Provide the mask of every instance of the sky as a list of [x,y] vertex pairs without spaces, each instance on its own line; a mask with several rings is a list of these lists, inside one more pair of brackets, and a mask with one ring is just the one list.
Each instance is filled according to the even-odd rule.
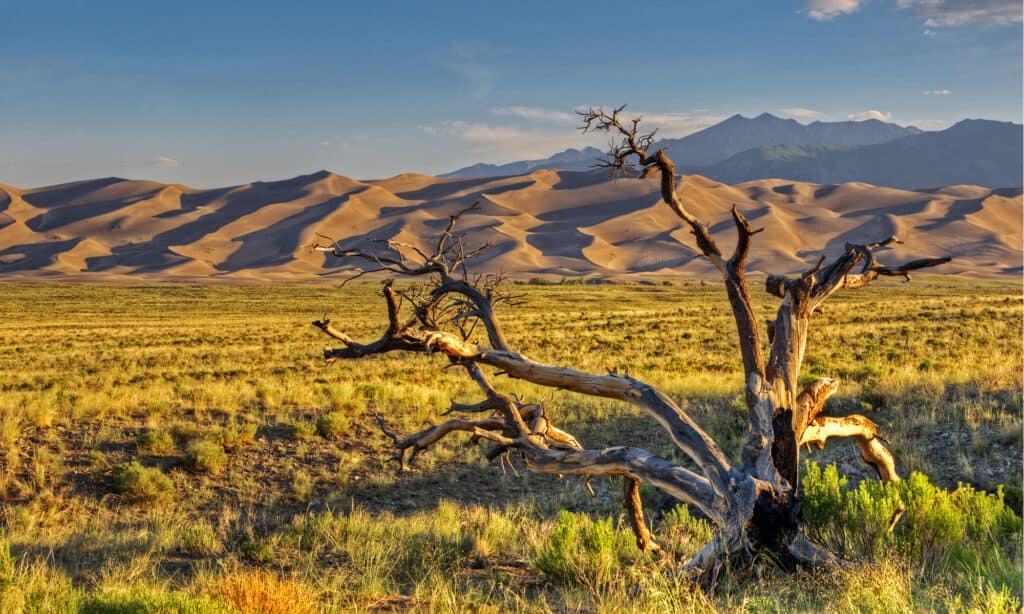
[[409,172],[437,174],[475,163],[541,158],[570,147],[603,146],[604,138],[579,134],[574,111],[581,107],[627,103],[664,136],[685,136],[737,113],[752,116],[765,112],[805,122],[874,118],[936,131],[967,117],[1022,122],[1022,2],[998,0],[834,0],[611,3],[599,1],[431,2],[245,2],[0,0],[0,182],[24,188],[97,177],[116,176],[211,187],[283,178],[325,169],[362,180]]

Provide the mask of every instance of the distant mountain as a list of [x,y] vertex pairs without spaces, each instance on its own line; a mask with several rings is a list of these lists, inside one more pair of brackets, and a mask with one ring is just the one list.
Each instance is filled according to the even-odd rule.
[[806,126],[792,119],[783,119],[766,113],[751,119],[737,114],[720,123],[686,137],[661,141],[657,147],[668,147],[674,162],[685,167],[700,167],[712,165],[749,149],[782,145],[821,146],[851,146],[876,144],[923,132],[915,127],[905,127],[876,120],[833,122],[816,121]]
[[943,131],[914,134],[884,143],[849,147],[794,145],[763,147],[742,152],[716,164],[694,170],[700,174],[727,183],[736,183],[758,179],[773,178],[820,183],[837,183],[854,181],[900,188],[914,189],[956,184],[970,184],[994,187],[1014,187],[1022,185],[1024,133],[1020,124],[982,120],[964,120]]
[[444,178],[493,177],[526,174],[536,170],[547,169],[570,170],[587,170],[591,168],[596,160],[602,157],[604,152],[593,147],[587,147],[582,150],[571,148],[545,159],[520,161],[499,165],[479,163],[438,176]]
[[[713,126],[679,139],[662,139],[655,144],[655,148],[667,147],[677,165],[682,168],[710,166],[749,149],[778,145],[849,146],[878,144],[922,132],[914,127],[904,127],[875,120],[835,122],[815,122],[805,125],[791,119],[783,119],[764,112],[753,119],[735,115]],[[604,153],[592,146],[582,150],[570,149],[545,159],[513,162],[501,165],[477,164],[445,174],[440,177],[472,177],[518,175],[541,169],[576,170],[589,170]]]

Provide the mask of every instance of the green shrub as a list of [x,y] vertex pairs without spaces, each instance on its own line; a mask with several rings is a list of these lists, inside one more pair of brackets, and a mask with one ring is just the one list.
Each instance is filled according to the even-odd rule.
[[[832,464],[823,470],[817,464],[807,463],[804,478],[803,514],[813,535],[843,556],[877,559],[894,555],[918,562],[929,577],[956,576],[982,577],[997,587],[1007,586],[1019,595],[1021,588],[1021,579],[1018,571],[1021,552],[1022,520],[1005,504],[1001,487],[995,494],[978,491],[965,484],[950,492],[931,484],[925,475],[914,472],[907,480],[885,483],[867,479],[851,490]],[[893,521],[898,512],[900,517],[893,527]]]
[[351,428],[351,419],[346,415],[340,412],[329,412],[318,419],[316,423],[316,431],[323,437],[329,439],[336,439],[347,433]]
[[295,422],[290,429],[290,434],[293,439],[302,440],[308,439],[314,435],[316,431],[316,427],[313,423],[307,422]]
[[174,493],[174,486],[170,478],[157,468],[146,467],[135,461],[116,465],[112,471],[113,481],[115,490],[131,501],[140,502],[150,502],[163,500],[168,498]]
[[715,530],[710,523],[705,520],[694,518],[686,505],[677,505],[664,514],[662,520],[662,525],[659,537],[676,547],[689,545],[693,549],[699,549],[712,539]]
[[220,433],[221,442],[226,450],[233,450],[253,442],[258,428],[258,424],[254,422],[240,424],[233,424],[223,429]]
[[191,442],[188,446],[185,457],[185,464],[194,471],[215,475],[219,475],[223,471],[227,461],[227,455],[222,445],[206,439],[199,439]]
[[176,448],[174,439],[171,434],[165,431],[157,429],[146,429],[138,437],[136,443],[136,449],[140,454],[151,455],[165,455],[173,453]]
[[136,589],[123,591],[112,591],[86,598],[77,611],[83,614],[160,614],[168,613],[183,614],[227,614],[237,611],[224,602],[206,597],[196,597],[177,591],[164,591],[153,589]]
[[555,528],[546,542],[537,549],[532,562],[534,567],[554,581],[568,584],[579,583],[589,586],[607,585],[613,578],[616,571],[624,563],[634,558],[637,551],[631,533],[616,529],[610,519],[593,520],[585,514],[561,511]]

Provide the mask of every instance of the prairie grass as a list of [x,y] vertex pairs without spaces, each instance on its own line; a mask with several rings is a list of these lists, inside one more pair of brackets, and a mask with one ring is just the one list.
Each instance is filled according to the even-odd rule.
[[[921,473],[895,486],[873,482],[853,443],[837,441],[804,457],[809,531],[851,562],[836,573],[783,575],[767,567],[756,576],[732,575],[711,595],[667,573],[673,565],[637,551],[622,514],[618,483],[595,479],[593,498],[580,483],[480,461],[481,450],[455,437],[420,455],[414,470],[396,474],[374,414],[402,434],[438,418],[451,401],[479,401],[470,381],[429,356],[395,355],[327,366],[318,351],[328,341],[308,323],[327,312],[338,327],[363,340],[377,337],[386,321],[377,283],[324,286],[99,286],[79,284],[3,284],[0,307],[0,611],[478,611],[483,612],[1018,611],[1021,597],[1022,314],[1020,284],[925,278],[912,284],[893,283],[837,294],[812,323],[803,376],[841,377],[841,389],[825,408],[829,414],[863,413],[878,424],[894,450],[901,474]],[[669,393],[736,458],[746,429],[737,345],[722,287],[677,281],[672,286],[524,286],[526,305],[499,313],[513,346],[533,358],[599,372],[628,371]],[[589,447],[635,444],[683,461],[655,424],[630,406],[497,378],[502,389],[545,404],[550,416]],[[657,536],[685,557],[703,547],[711,527],[646,487],[643,496]],[[776,300],[755,292],[760,317],[771,317]],[[891,507],[906,509],[890,533]]]

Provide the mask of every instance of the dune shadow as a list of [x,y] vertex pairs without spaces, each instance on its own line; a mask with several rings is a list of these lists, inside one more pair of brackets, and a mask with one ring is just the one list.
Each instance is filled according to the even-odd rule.
[[12,246],[0,251],[0,273],[7,273],[23,271],[41,270],[55,263],[57,256],[73,248],[82,241],[82,236],[64,240],[56,240],[47,242]]
[[558,171],[559,180],[551,188],[555,190],[568,190],[586,187],[612,181],[610,174],[607,169],[599,168],[588,171]]
[[[479,201],[478,209],[475,214],[486,214],[489,206],[492,211],[491,215],[506,215],[511,214],[498,212],[496,208],[502,206],[489,201],[486,197],[493,196],[530,187],[535,182],[529,181],[524,181],[497,187],[493,190],[483,191],[477,194],[463,195],[452,198],[448,198],[461,190],[456,190],[443,196],[434,197],[423,203],[415,206],[416,210],[435,214],[437,210],[447,208],[452,210],[443,214],[446,224],[449,216]],[[381,207],[380,212],[380,217],[387,217],[406,214],[411,209],[407,206],[396,206],[392,207]],[[405,198],[400,193],[398,196]]]
[[[471,178],[458,180],[438,182],[419,189],[394,193],[400,198],[407,200],[442,200],[448,198],[457,193],[500,181],[509,180],[509,176]],[[532,181],[519,182],[520,186],[531,185]]]
[[187,223],[177,226],[155,236],[148,241],[114,247],[110,256],[91,257],[86,260],[88,272],[102,272],[118,266],[132,266],[135,273],[154,273],[191,260],[172,251],[170,247],[190,244],[244,217],[273,204],[304,198],[309,195],[308,181],[287,180],[270,184],[256,184],[246,189],[214,190],[193,195],[182,205],[194,209],[212,204],[220,198],[225,199],[221,206]]
[[261,268],[285,264],[293,260],[304,231],[335,211],[350,199],[351,193],[342,196],[329,199],[320,204],[305,208],[297,213],[278,222],[232,240],[241,243],[240,247],[229,255],[223,262],[216,265],[217,270],[234,271],[250,268]]

